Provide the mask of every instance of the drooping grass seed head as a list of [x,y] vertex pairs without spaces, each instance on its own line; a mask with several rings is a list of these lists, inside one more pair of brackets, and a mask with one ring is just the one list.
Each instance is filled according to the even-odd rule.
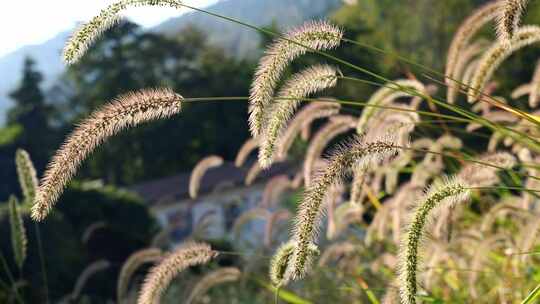
[[95,232],[99,230],[107,227],[107,223],[104,221],[98,221],[89,225],[84,231],[81,238],[81,242],[84,244],[88,243],[88,242],[94,234]]
[[275,203],[277,203],[282,193],[286,191],[291,188],[291,182],[287,175],[280,175],[273,177],[269,180],[265,186],[260,204],[261,207],[265,208],[269,208],[274,207]]
[[252,184],[263,170],[263,169],[258,162],[255,162],[249,169],[246,175],[244,182],[245,185],[248,186]]
[[309,124],[318,119],[330,117],[339,113],[340,107],[340,103],[324,101],[326,102],[314,102],[307,105],[298,112],[289,124],[281,137],[277,146],[277,159],[285,159],[296,138],[304,125]]
[[468,92],[468,101],[472,103],[477,100],[492,77],[497,68],[501,65],[504,60],[517,51],[524,47],[537,42],[540,41],[540,27],[536,26],[523,26],[517,30],[511,41],[509,48],[504,42],[498,41],[493,44],[484,54],[481,58],[477,66],[474,74],[472,78]]
[[447,54],[447,61],[445,71],[445,75],[447,84],[450,84],[456,80],[460,80],[456,76],[455,72],[456,64],[462,52],[473,38],[483,26],[497,17],[500,11],[501,3],[499,0],[494,0],[482,6],[475,11],[461,24],[453,38]]
[[268,108],[264,125],[265,125],[261,140],[261,146],[259,150],[259,161],[262,168],[267,168],[272,164],[278,139],[281,135],[284,128],[300,103],[302,99],[312,94],[335,86],[337,82],[337,76],[339,72],[336,68],[328,65],[314,65],[294,75],[289,79],[285,83],[278,93],[274,103]]
[[122,266],[120,273],[118,277],[117,290],[117,302],[122,304],[128,290],[129,284],[133,275],[140,266],[146,263],[154,263],[159,261],[163,258],[164,254],[160,249],[156,248],[147,248],[135,252],[129,256]]
[[99,272],[104,271],[110,267],[111,263],[106,260],[98,260],[88,265],[81,273],[77,279],[75,286],[71,294],[71,301],[75,301],[78,298],[87,282],[92,276]]
[[387,105],[397,98],[409,96],[413,96],[416,94],[425,94],[426,90],[423,84],[415,80],[404,79],[400,79],[389,83],[375,92],[369,99],[366,106],[362,112],[357,124],[357,134],[363,134],[367,129],[368,124],[373,117],[383,110],[379,107]]
[[505,152],[499,152],[497,153],[487,153],[481,156],[477,159],[478,163],[472,163],[465,166],[459,173],[459,177],[471,187],[485,187],[493,185],[499,181],[497,174],[497,171],[501,170],[510,169],[516,164],[516,159],[512,154]]
[[496,31],[499,39],[503,45],[510,47],[511,41],[520,25],[520,21],[528,1],[529,0],[502,0],[501,2],[500,12],[498,13]]
[[284,70],[286,69],[290,62],[307,52],[328,50],[339,46],[343,33],[339,28],[324,21],[318,22],[308,22],[299,27],[287,32],[283,37],[279,38],[266,50],[264,55],[259,62],[250,91],[249,120],[250,130],[254,138],[259,136],[262,132],[264,117],[268,105],[272,102],[274,95],[274,91],[279,81]]
[[399,253],[399,276],[401,299],[402,303],[407,304],[412,304],[417,303],[416,299],[418,286],[417,285],[417,273],[421,259],[420,251],[427,227],[438,215],[440,211],[467,200],[469,195],[468,185],[456,176],[449,178],[445,178],[432,184],[432,185],[425,195],[418,203],[411,214],[411,219],[405,234],[402,238],[402,244]]
[[337,242],[332,244],[325,249],[321,255],[318,264],[320,266],[325,266],[329,264],[334,260],[336,260],[340,257],[353,253],[358,250],[358,246],[350,241],[344,241],[342,242]]
[[233,223],[232,228],[232,234],[234,235],[235,239],[239,239],[241,235],[243,226],[249,222],[256,219],[266,220],[273,214],[269,210],[262,208],[252,208],[245,211],[238,216]]
[[81,59],[88,49],[101,35],[104,32],[115,25],[120,19],[119,13],[129,7],[146,6],[165,6],[180,9],[182,6],[182,2],[178,0],[120,0],[102,9],[98,15],[94,17],[88,22],[81,25],[69,39],[64,48],[63,53],[63,59],[68,64],[73,64],[77,62]]
[[184,303],[189,304],[193,303],[202,296],[210,289],[215,286],[226,283],[238,281],[243,273],[236,267],[223,267],[209,273],[199,280],[195,286],[191,289],[191,293],[187,299]]
[[37,191],[32,211],[32,218],[39,221],[44,219],[58,199],[66,185],[75,174],[79,166],[94,149],[103,143],[110,137],[127,128],[133,127],[145,122],[169,117],[180,112],[181,108],[182,97],[168,89],[148,89],[124,95],[98,109],[76,127],[50,161]]
[[453,72],[453,79],[448,79],[447,100],[448,103],[454,104],[456,100],[461,87],[466,87],[467,83],[461,80],[463,76],[468,64],[480,54],[485,51],[485,50],[488,45],[488,41],[484,40],[479,40],[466,47],[461,53],[455,65]]
[[223,158],[215,155],[211,155],[199,161],[192,171],[190,178],[189,187],[189,194],[192,199],[197,198],[199,188],[200,188],[201,181],[206,171],[213,168],[223,165]]
[[256,149],[259,145],[259,143],[256,139],[252,138],[250,138],[243,144],[238,152],[236,157],[235,160],[235,165],[238,169],[239,168],[243,165],[252,151]]
[[218,252],[212,250],[209,245],[204,243],[188,242],[179,247],[177,250],[167,256],[157,265],[152,268],[147,276],[141,289],[137,303],[140,304],[149,304],[160,303],[160,299],[162,294],[176,276],[187,268],[192,266],[205,264],[218,255]]
[[304,173],[304,182],[306,186],[310,186],[316,162],[321,156],[328,144],[339,135],[343,134],[353,129],[357,121],[356,117],[343,115],[336,116],[322,127],[314,136],[307,149],[303,167]]
[[280,209],[282,210],[277,210],[273,212],[272,213],[267,219],[265,226],[264,235],[264,244],[266,247],[270,247],[272,245],[274,228],[277,227],[277,222],[288,220],[291,216],[291,214],[288,210],[284,209]]
[[[270,264],[269,273],[271,282],[276,286],[284,286],[288,284],[290,278],[287,275],[287,270],[291,261],[292,255],[296,247],[296,241],[290,240],[279,247],[274,255],[271,260]],[[320,254],[320,253],[316,245],[310,244],[308,248],[308,258],[312,259]]]
[[343,145],[334,152],[323,172],[316,177],[313,182],[306,190],[296,216],[292,235],[296,245],[291,262],[287,270],[288,276],[292,279],[301,279],[309,268],[308,252],[309,247],[315,240],[318,234],[322,212],[321,206],[324,198],[330,187],[340,181],[342,177],[356,167],[366,168],[376,165],[382,160],[394,155],[399,151],[400,147],[395,144],[395,138],[389,136],[388,138],[380,139],[372,141],[365,141],[364,139],[357,137],[345,145]]
[[531,81],[529,95],[529,105],[531,108],[535,108],[538,106],[540,99],[540,95],[539,97],[540,91],[540,60],[538,61],[537,61],[532,80]]

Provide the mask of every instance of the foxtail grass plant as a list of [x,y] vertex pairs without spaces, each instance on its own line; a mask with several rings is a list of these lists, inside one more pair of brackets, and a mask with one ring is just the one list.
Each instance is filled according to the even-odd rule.
[[528,0],[502,0],[503,4],[497,17],[497,34],[500,41],[510,47],[510,41],[514,36],[520,25],[520,21],[524,11],[525,7],[527,4]]
[[121,96],[92,113],[89,117],[82,121],[68,137],[50,161],[38,188],[32,210],[32,219],[39,221],[44,219],[57,201],[67,183],[72,179],[80,165],[93,150],[109,138],[124,129],[136,126],[142,123],[163,118],[167,118],[180,112],[183,97],[167,89],[147,89]]
[[201,183],[202,178],[203,178],[206,171],[213,168],[223,165],[223,158],[215,155],[210,155],[199,161],[192,171],[190,178],[189,187],[189,194],[192,199],[197,198],[198,193]]
[[[287,275],[287,270],[290,266],[292,256],[297,247],[297,242],[290,240],[279,247],[276,251],[270,262],[269,273],[270,279],[273,284],[278,287],[285,286],[289,282],[289,278]],[[306,258],[310,261],[314,258],[320,254],[319,250],[316,245],[312,243],[308,245]]]
[[22,271],[22,268],[27,256],[27,246],[28,242],[26,232],[22,215],[18,201],[14,196],[10,196],[8,204],[9,204],[9,220],[11,232],[11,243],[15,262],[18,268]]
[[240,232],[244,225],[253,220],[257,219],[266,220],[270,217],[272,213],[268,210],[264,208],[252,208],[245,211],[236,218],[232,226],[232,232],[236,239],[240,238],[241,233]]
[[287,210],[281,209],[283,210],[277,210],[273,212],[272,213],[267,219],[266,221],[264,233],[264,244],[266,247],[270,247],[272,245],[274,230],[276,230],[275,228],[279,227],[278,224],[280,221],[284,221],[289,219],[291,217],[291,213]]
[[278,159],[282,159],[286,157],[290,148],[305,124],[310,124],[316,120],[330,117],[339,113],[340,109],[340,104],[336,102],[330,102],[326,101],[324,102],[315,102],[309,104],[300,110],[289,124],[280,139],[277,148],[277,155]]
[[238,168],[242,167],[246,161],[252,151],[258,148],[259,144],[259,143],[256,139],[250,138],[243,144],[238,152],[236,157],[235,160],[235,166]]
[[256,70],[250,93],[249,118],[250,129],[253,137],[258,137],[261,133],[264,122],[264,116],[268,107],[272,102],[274,95],[274,91],[284,71],[293,60],[302,55],[313,50],[328,50],[339,46],[343,35],[341,29],[325,21],[318,22],[308,22],[297,28],[291,30],[282,37],[277,39],[265,52],[265,54],[261,59]]
[[263,170],[263,169],[258,162],[254,162],[246,174],[245,181],[244,179],[244,184],[247,186],[251,185],[256,180],[258,176]]
[[531,81],[530,88],[529,93],[528,91],[529,97],[529,106],[532,108],[537,108],[540,100],[539,96],[540,92],[540,60],[538,61],[537,61],[533,76]]
[[130,7],[147,6],[165,6],[178,9],[182,7],[182,2],[178,0],[119,0],[114,3],[101,10],[100,13],[89,21],[81,25],[70,38],[64,48],[63,53],[63,59],[68,64],[73,64],[79,61],[84,55],[90,46],[100,37],[102,33],[116,24],[120,19],[119,13],[124,10]]
[[291,182],[287,175],[279,175],[270,179],[265,186],[262,196],[261,201],[259,205],[264,208],[269,208],[274,207],[275,204],[279,199],[282,193],[291,188]]
[[206,243],[189,242],[183,244],[176,250],[168,255],[157,265],[152,268],[146,277],[137,301],[138,304],[149,304],[160,303],[161,296],[175,277],[180,273],[189,267],[197,265],[202,265],[207,263],[219,254],[215,251]]
[[265,131],[261,135],[261,146],[259,150],[259,162],[263,168],[267,168],[272,164],[276,148],[276,144],[286,124],[295,111],[302,99],[312,94],[335,86],[339,72],[336,68],[328,65],[314,65],[294,75],[289,79],[285,83],[277,94],[276,100],[269,108],[266,115]]
[[223,267],[209,273],[199,280],[195,286],[191,289],[191,293],[187,299],[184,303],[189,304],[193,303],[204,294],[213,287],[221,284],[233,282],[237,281],[241,278],[242,272],[238,268],[232,267]]
[[500,41],[494,43],[484,54],[481,58],[480,61],[472,78],[468,92],[468,101],[473,102],[477,100],[487,84],[491,79],[497,68],[511,55],[518,50],[529,45],[540,41],[540,27],[531,25],[527,26],[523,26],[517,30],[510,41],[509,47],[506,42]]
[[[279,233],[292,226],[290,240],[277,248],[268,266],[272,287],[257,277],[255,281],[290,303],[310,303],[309,296],[322,294],[320,288],[308,288],[327,281],[306,282],[305,299],[295,294],[298,285],[282,290],[289,282],[303,278],[310,270],[320,250],[324,252],[317,265],[336,285],[347,300],[363,297],[375,303],[376,284],[391,276],[397,264],[399,273],[387,288],[384,302],[400,291],[402,304],[417,303],[421,300],[457,302],[476,301],[512,303],[527,296],[517,289],[520,271],[533,268],[536,259],[531,252],[538,246],[535,237],[540,226],[534,205],[539,196],[540,113],[537,109],[540,83],[540,67],[536,67],[530,83],[516,84],[510,100],[505,94],[506,84],[492,76],[504,60],[522,48],[540,40],[540,26],[519,26],[527,0],[495,0],[483,5],[461,24],[450,45],[444,74],[397,55],[397,59],[425,72],[420,74],[405,67],[405,78],[392,80],[334,56],[328,52],[345,42],[389,55],[387,51],[345,38],[341,28],[325,21],[308,22],[281,35],[226,16],[189,6],[178,0],[118,0],[79,28],[68,41],[62,56],[67,64],[77,63],[103,32],[115,24],[124,10],[138,6],[158,6],[193,9],[276,37],[258,64],[248,97],[206,97],[186,99],[168,89],[150,89],[127,94],[96,110],[73,131],[53,157],[39,183],[28,153],[21,150],[16,153],[17,171],[25,203],[20,210],[15,198],[10,198],[8,208],[15,262],[22,270],[26,253],[26,240],[22,218],[27,203],[32,203],[31,218],[40,221],[48,215],[83,161],[101,144],[122,130],[179,113],[184,102],[207,100],[248,102],[248,124],[251,135],[236,154],[235,165],[244,173],[244,164],[249,163],[244,184],[252,186],[263,171],[276,163],[289,164],[287,173],[267,180],[259,206],[242,208],[229,226],[236,248],[245,240],[254,246],[254,254],[232,251],[219,251],[242,259],[242,268],[218,268],[199,278],[185,294],[188,303],[200,300],[215,285],[251,277],[258,266],[253,260],[267,258],[266,252],[285,237]],[[146,248],[132,254],[121,268],[117,284],[117,302],[130,302],[130,293],[138,289],[133,276],[143,263],[156,263],[146,277],[138,295],[138,304],[159,303],[173,279],[189,267],[208,263],[219,254],[207,244],[188,241],[167,254],[157,248]],[[337,87],[338,80],[380,88],[366,101],[309,97]],[[189,195],[196,199],[206,171],[223,163],[222,157],[210,156],[200,161],[191,172]],[[313,64],[285,78],[291,63],[308,52],[323,57],[333,64]],[[187,240],[206,238],[215,212],[210,210],[199,219]],[[99,260],[82,273],[69,299],[78,298],[89,276],[110,264]],[[171,223],[155,235],[152,246],[169,247],[169,235],[184,223]],[[360,134],[339,148],[326,159],[323,155],[328,145],[352,130]],[[493,20],[499,38],[493,42],[475,38]],[[264,221],[264,235],[242,235],[254,232],[243,225],[254,219]],[[306,187],[293,220],[288,224],[296,189]],[[85,244],[96,230],[104,227],[104,221],[96,221],[84,231],[82,240]],[[0,256],[17,297],[21,284],[11,277],[9,266]],[[341,68],[369,76],[371,80],[342,75]],[[318,235],[327,211],[326,241],[319,241]],[[438,86],[428,80],[447,87],[445,101],[436,96]],[[481,99],[481,103],[463,106],[458,98],[462,91],[471,103]],[[522,110],[522,98],[527,96],[531,113]],[[360,288],[341,284],[348,281],[351,275]],[[258,160],[251,163],[247,160],[258,148]],[[221,184],[213,188],[213,194],[224,189]],[[474,204],[462,204],[472,196]],[[304,160],[303,166],[296,166],[301,156]],[[489,275],[481,273],[490,265]],[[409,136],[415,139],[409,148]],[[421,189],[429,185],[423,197]]]
[[423,199],[420,200],[412,213],[412,218],[402,242],[400,253],[399,279],[400,285],[401,299],[402,303],[407,304],[417,303],[417,273],[421,259],[419,250],[426,234],[427,225],[437,217],[437,212],[443,209],[464,201],[468,199],[469,194],[468,185],[456,177],[445,178],[439,182],[434,183],[426,193]]
[[311,185],[312,175],[314,171],[316,162],[320,159],[324,150],[331,141],[339,135],[347,132],[353,129],[356,123],[356,117],[341,115],[343,116],[335,116],[333,120],[330,121],[317,132],[311,141],[307,149],[303,167],[304,173],[304,184],[307,186]]
[[98,221],[89,225],[84,231],[81,238],[81,242],[84,244],[88,243],[88,242],[94,234],[95,232],[99,230],[107,227],[107,223],[103,221]]
[[458,96],[461,87],[468,84],[468,80],[473,71],[471,71],[466,74],[467,68],[475,57],[484,52],[486,47],[488,46],[488,42],[484,40],[479,40],[466,47],[460,55],[453,69],[453,76],[456,81],[449,81],[448,86],[447,93],[447,97],[446,101],[449,103],[454,104]]
[[104,271],[110,267],[111,263],[106,260],[99,260],[92,263],[86,267],[77,279],[75,286],[72,292],[70,297],[71,301],[77,300],[86,284],[89,279],[94,275],[99,272]]
[[307,188],[302,201],[298,209],[293,228],[292,239],[295,243],[295,248],[292,255],[291,260],[287,268],[286,275],[288,279],[296,280],[302,278],[306,273],[309,267],[309,248],[316,238],[318,229],[322,214],[321,204],[328,189],[337,182],[349,171],[355,167],[368,167],[376,165],[379,161],[397,153],[400,147],[396,146],[392,137],[389,137],[384,139],[366,142],[361,138],[356,138],[350,141],[347,145],[343,145],[334,152],[323,172],[315,178],[312,184]]
[[369,121],[379,112],[382,110],[379,106],[383,106],[400,97],[411,96],[411,92],[406,91],[402,88],[409,88],[415,91],[421,92],[425,92],[425,88],[423,84],[415,80],[403,79],[399,79],[381,88],[371,96],[367,103],[369,106],[364,109],[358,121],[356,129],[358,134],[361,134],[365,132]]
[[445,72],[445,79],[447,84],[450,84],[456,80],[456,65],[464,49],[468,46],[470,41],[481,28],[488,23],[496,18],[500,12],[502,6],[502,2],[498,0],[493,0],[479,8],[474,12],[461,24],[453,38],[448,51]]
[[122,266],[120,273],[118,277],[117,290],[117,303],[123,303],[125,297],[129,287],[129,284],[133,275],[140,266],[146,263],[154,263],[158,262],[163,258],[164,254],[160,249],[156,248],[148,248],[137,251],[129,256]]
[[37,174],[32,161],[29,154],[25,150],[21,149],[17,149],[16,154],[16,166],[19,183],[23,194],[24,200],[24,204],[27,205],[32,203],[34,199],[36,191],[38,187],[38,183]]

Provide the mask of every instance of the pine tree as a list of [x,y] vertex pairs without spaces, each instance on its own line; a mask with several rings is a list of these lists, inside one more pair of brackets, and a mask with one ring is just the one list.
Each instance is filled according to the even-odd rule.
[[43,76],[35,67],[35,61],[28,56],[24,62],[23,73],[21,81],[18,87],[13,90],[9,95],[15,104],[8,112],[7,122],[7,126],[20,125],[23,130],[16,142],[17,146],[25,149],[31,153],[35,161],[37,167],[41,167],[47,160],[51,142],[51,138],[53,134],[49,122],[49,117],[51,113],[51,108],[45,102],[45,97],[40,86],[43,80]]

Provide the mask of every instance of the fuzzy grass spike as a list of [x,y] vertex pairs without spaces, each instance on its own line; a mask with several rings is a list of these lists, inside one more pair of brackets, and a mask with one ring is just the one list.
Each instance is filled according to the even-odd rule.
[[120,0],[102,9],[100,13],[88,22],[79,27],[69,39],[63,50],[63,60],[68,64],[73,64],[79,61],[84,55],[90,46],[107,30],[115,25],[120,19],[119,13],[129,7],[148,6],[166,6],[178,9],[182,7],[182,2],[177,0]]
[[501,42],[509,47],[510,47],[511,41],[520,25],[520,21],[526,7],[528,0],[502,0],[500,11],[497,17],[497,24],[496,28],[498,37]]
[[474,74],[472,78],[468,92],[468,101],[472,103],[477,100],[492,77],[497,68],[511,55],[522,48],[540,41],[540,27],[536,26],[524,26],[517,30],[510,43],[510,48],[503,42],[499,41],[493,44],[484,54],[481,58],[477,66]]
[[183,97],[167,89],[148,89],[121,96],[112,102],[105,105],[90,115],[87,119],[83,120],[67,138],[50,162],[38,188],[32,211],[32,219],[39,221],[44,219],[57,201],[67,183],[72,179],[80,165],[92,151],[109,138],[124,129],[136,126],[142,123],[163,118],[167,118],[180,112]]
[[286,33],[283,37],[279,38],[266,50],[264,55],[259,62],[250,91],[249,120],[250,130],[253,137],[258,137],[262,132],[264,117],[268,106],[272,102],[274,95],[274,91],[283,73],[291,61],[304,54],[311,51],[320,51],[332,49],[339,46],[343,33],[339,28],[327,22],[322,21],[318,22],[314,22],[310,21]]
[[17,149],[16,154],[16,166],[19,183],[24,197],[24,204],[30,204],[33,202],[38,185],[38,181],[36,171],[32,161],[29,154],[25,150],[21,149]]
[[166,257],[157,265],[152,268],[147,276],[141,289],[137,303],[140,304],[151,304],[160,303],[160,299],[162,294],[176,276],[189,267],[197,265],[202,265],[207,263],[219,254],[210,248],[210,246],[204,243],[189,242],[182,245],[177,250]]
[[286,277],[294,280],[302,278],[305,274],[309,266],[309,247],[315,240],[322,215],[322,210],[321,206],[327,192],[331,187],[340,181],[343,176],[355,167],[366,167],[374,166],[382,160],[396,154],[400,148],[395,143],[395,139],[391,137],[370,141],[366,141],[361,138],[356,138],[346,145],[338,149],[329,160],[328,164],[322,173],[314,179],[313,183],[307,188],[302,201],[299,207],[295,220],[292,239],[297,243],[287,271]]
[[430,189],[419,203],[413,213],[412,219],[408,227],[406,234],[402,239],[402,247],[400,251],[400,272],[399,276],[401,297],[402,304],[412,304],[417,303],[416,299],[417,293],[417,274],[420,259],[419,248],[423,241],[427,225],[437,217],[437,211],[450,207],[467,199],[469,195],[469,191],[465,183],[458,178],[446,178],[442,182],[434,183]]
[[20,270],[22,268],[27,255],[27,244],[28,242],[25,229],[23,220],[18,201],[14,196],[10,196],[8,204],[9,204],[9,220],[11,232],[11,240],[14,257],[16,264]]
[[267,117],[267,124],[261,140],[261,146],[259,150],[259,161],[262,168],[267,168],[272,164],[276,148],[276,144],[284,128],[298,106],[302,101],[302,99],[312,94],[335,86],[337,82],[337,76],[340,72],[334,67],[327,65],[316,65],[307,68],[291,77],[283,86],[277,94],[276,100],[269,109]]

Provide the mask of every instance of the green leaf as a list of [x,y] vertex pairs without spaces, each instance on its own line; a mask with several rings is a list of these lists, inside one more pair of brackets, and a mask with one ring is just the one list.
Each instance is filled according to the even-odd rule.
[[278,294],[279,298],[280,298],[288,303],[297,304],[314,304],[310,301],[302,298],[298,296],[292,292],[279,288],[279,289],[272,285],[261,280],[257,280],[258,283],[274,293],[278,292]]
[[536,286],[531,292],[521,303],[522,304],[528,304],[533,303],[539,298],[540,294],[540,284]]

